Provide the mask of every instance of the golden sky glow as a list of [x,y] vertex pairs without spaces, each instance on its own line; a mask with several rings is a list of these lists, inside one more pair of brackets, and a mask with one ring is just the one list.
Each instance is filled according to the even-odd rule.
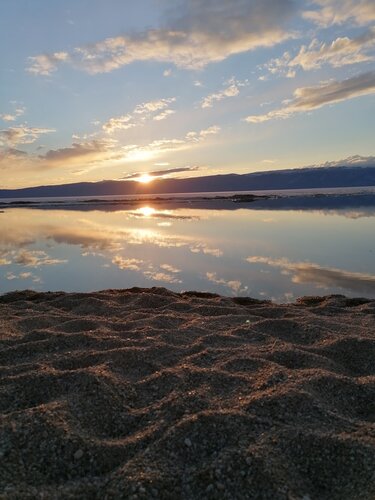
[[325,164],[335,162],[350,166],[359,155],[370,164],[374,163],[375,29],[375,0],[177,0],[173,2],[150,0],[134,2],[117,0],[63,1],[1,1],[2,39],[0,49],[2,93],[0,107],[0,155],[1,189],[91,181],[135,179],[147,184],[155,171],[155,177],[191,177],[235,173],[239,174]]

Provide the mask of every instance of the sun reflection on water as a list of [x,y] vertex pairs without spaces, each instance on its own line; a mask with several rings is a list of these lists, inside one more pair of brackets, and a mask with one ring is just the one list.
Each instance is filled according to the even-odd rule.
[[150,217],[156,213],[156,211],[153,207],[145,206],[136,210],[136,212],[140,214],[145,217]]

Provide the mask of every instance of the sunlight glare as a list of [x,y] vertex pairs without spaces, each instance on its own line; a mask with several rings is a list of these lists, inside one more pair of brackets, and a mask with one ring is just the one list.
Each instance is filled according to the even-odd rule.
[[149,217],[155,214],[156,210],[154,208],[147,206],[146,206],[139,209],[138,208],[138,212],[144,216],[145,217]]
[[138,182],[146,184],[150,182],[155,178],[147,173],[146,173],[144,174],[143,174],[136,179]]

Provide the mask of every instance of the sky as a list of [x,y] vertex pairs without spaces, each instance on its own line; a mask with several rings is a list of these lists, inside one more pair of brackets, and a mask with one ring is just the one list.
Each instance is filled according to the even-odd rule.
[[375,0],[156,0],[1,0],[0,39],[1,78],[0,83],[0,188],[10,188],[114,179],[134,179],[145,175],[182,177],[251,172],[315,165],[358,164],[374,163],[375,97]]

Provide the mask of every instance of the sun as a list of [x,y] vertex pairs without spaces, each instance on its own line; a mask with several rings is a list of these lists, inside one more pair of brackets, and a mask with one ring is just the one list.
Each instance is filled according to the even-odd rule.
[[141,183],[146,184],[150,182],[155,178],[147,173],[144,174],[140,175],[136,180]]

